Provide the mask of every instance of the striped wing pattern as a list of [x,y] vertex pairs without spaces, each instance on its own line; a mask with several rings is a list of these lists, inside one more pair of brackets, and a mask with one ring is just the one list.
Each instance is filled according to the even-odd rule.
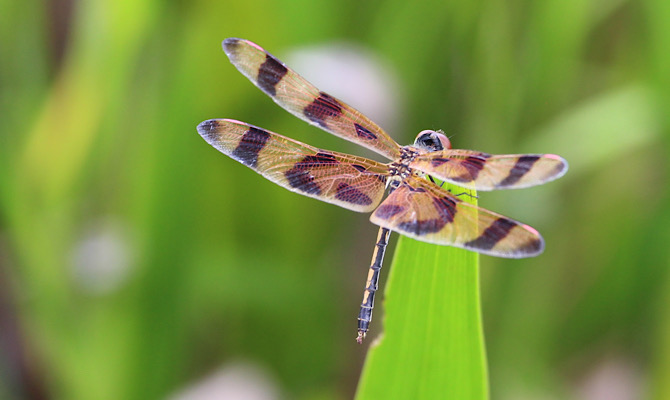
[[479,191],[488,191],[498,189],[509,189],[524,188],[552,181],[564,175],[567,170],[567,163],[562,157],[552,154],[494,155],[468,150],[450,150],[452,149],[422,154],[410,163],[410,167],[415,168],[439,179],[470,189],[475,189]]
[[463,248],[499,257],[514,258],[529,257],[537,255],[543,251],[544,241],[538,232],[529,226],[460,200],[447,191],[436,186],[423,179],[412,176],[407,179],[387,197],[371,216],[371,222],[413,238],[426,242]]
[[361,113],[343,102],[321,91],[288,67],[278,59],[253,42],[236,38],[228,38],[223,43],[223,48],[233,65],[280,106],[296,116],[337,136],[360,145],[394,160],[400,156],[400,146],[380,127]]
[[269,180],[292,191],[346,208],[358,212],[369,212],[375,209],[384,195],[388,170],[385,165],[365,158],[319,149],[266,130],[238,121],[227,119],[213,119],[202,122],[196,129],[207,142],[218,150],[254,170]]

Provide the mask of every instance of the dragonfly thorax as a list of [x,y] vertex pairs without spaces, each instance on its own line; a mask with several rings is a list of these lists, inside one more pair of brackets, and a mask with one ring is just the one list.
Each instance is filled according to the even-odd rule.
[[414,146],[421,149],[429,152],[445,150],[446,149],[451,149],[451,144],[449,139],[444,134],[441,130],[436,131],[430,130],[422,130],[417,136],[414,143]]
[[390,181],[402,181],[404,180],[414,173],[414,170],[407,165],[403,160],[389,164],[389,169]]

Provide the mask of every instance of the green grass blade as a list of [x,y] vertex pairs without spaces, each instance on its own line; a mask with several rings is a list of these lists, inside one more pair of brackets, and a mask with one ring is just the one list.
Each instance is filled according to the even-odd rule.
[[455,248],[422,243],[402,236],[397,246],[383,299],[385,314],[382,322],[384,332],[378,339],[368,338],[374,341],[369,350],[358,388],[357,399],[470,399],[475,400],[488,398],[488,380],[480,308],[478,273],[479,257],[477,253]]

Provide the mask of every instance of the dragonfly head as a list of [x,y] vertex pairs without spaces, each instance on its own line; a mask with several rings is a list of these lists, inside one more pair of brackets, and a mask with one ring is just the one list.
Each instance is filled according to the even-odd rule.
[[435,151],[439,151],[447,149],[451,149],[451,145],[450,140],[445,136],[443,131],[423,130],[417,136],[414,143],[415,147],[431,152]]

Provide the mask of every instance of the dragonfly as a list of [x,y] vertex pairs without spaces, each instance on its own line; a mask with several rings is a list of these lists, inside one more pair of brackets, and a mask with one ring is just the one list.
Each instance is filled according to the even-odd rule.
[[358,317],[357,342],[361,344],[369,329],[384,256],[391,231],[428,243],[453,246],[497,257],[518,258],[537,256],[544,250],[544,241],[539,232],[530,226],[471,204],[462,199],[463,193],[453,194],[441,186],[445,181],[466,189],[481,191],[524,188],[555,180],[566,173],[569,164],[556,154],[526,154],[494,155],[472,150],[452,149],[449,138],[441,130],[424,130],[418,133],[413,144],[402,147],[379,126],[353,107],[317,88],[259,45],[245,39],[229,38],[222,42],[224,52],[239,71],[280,106],[295,116],[332,134],[362,146],[392,161],[385,163],[358,156],[317,148],[256,126],[232,119],[210,119],[198,124],[197,130],[204,140],[224,154],[252,169],[267,179],[289,190],[357,212],[372,213],[369,220],[380,227],[368,274]]

